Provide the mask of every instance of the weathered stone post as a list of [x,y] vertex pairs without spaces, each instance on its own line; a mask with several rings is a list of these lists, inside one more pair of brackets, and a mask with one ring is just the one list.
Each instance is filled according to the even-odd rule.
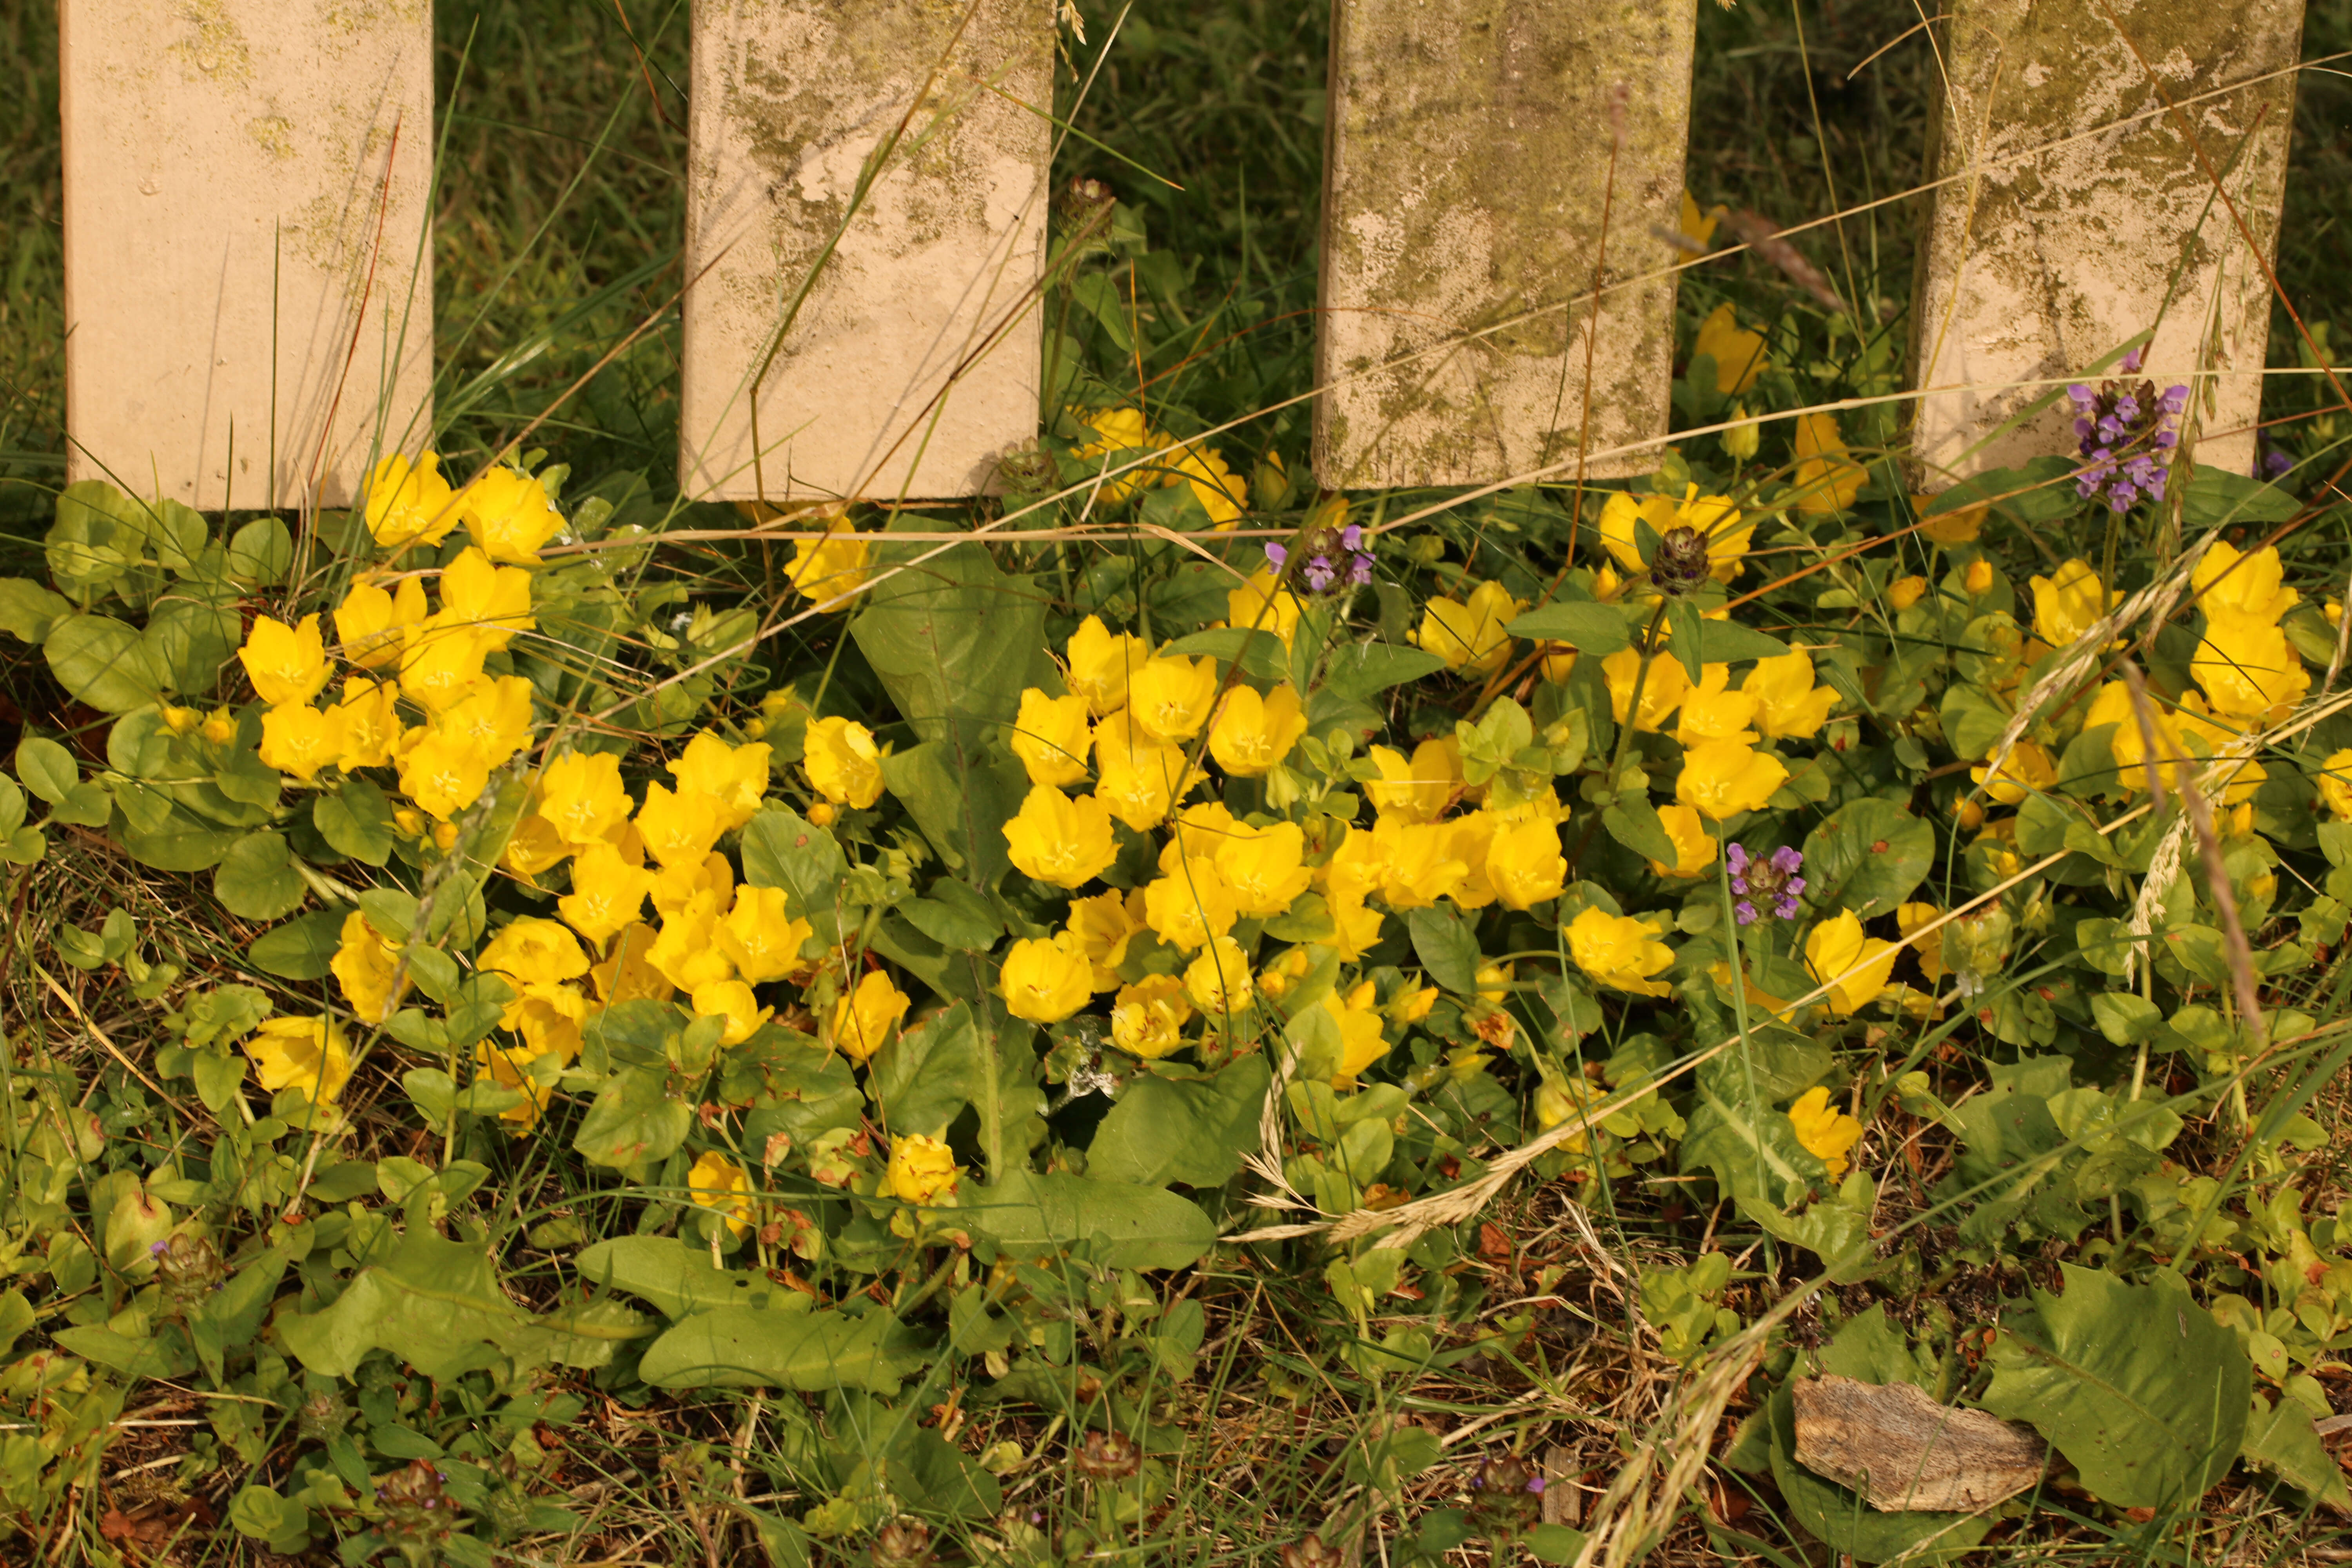
[[[699,0],[694,5],[680,482],[696,498],[948,497],[982,491],[1004,449],[1036,434],[1041,329],[1035,297],[1045,242],[1054,5],[1047,0],[985,0],[967,23],[966,7],[913,0]],[[884,159],[858,203],[860,183],[877,156]]]
[[[2154,329],[2144,372],[2158,386],[2189,383],[2197,460],[2246,473],[2252,467],[2272,297],[2263,269],[2275,249],[2294,99],[2293,67],[2299,54],[2304,0],[1949,0],[1938,38],[1948,84],[1927,174],[1940,179],[1916,297],[1914,363],[1923,390],[1913,443],[1927,489],[2075,445],[2065,401],[1969,452],[2048,388],[2010,383],[2073,377],[2137,333]],[[2261,256],[2250,247],[2229,205],[2251,229]],[[2218,197],[2208,163],[2230,199]]]
[[[1488,482],[1576,456],[1580,433],[1591,451],[1662,435],[1667,429],[1675,291],[1671,253],[1652,231],[1677,227],[1686,142],[1695,16],[1692,4],[1539,0],[1334,0],[1318,380],[1316,471],[1332,488]],[[1654,452],[1591,464],[1593,478],[1648,471]]]
[[435,137],[430,0],[384,0],[359,8],[335,0],[63,0],[61,14],[67,405],[69,479],[111,478],[130,492],[208,508],[345,504],[378,450],[416,449],[428,425],[433,340],[428,204]]

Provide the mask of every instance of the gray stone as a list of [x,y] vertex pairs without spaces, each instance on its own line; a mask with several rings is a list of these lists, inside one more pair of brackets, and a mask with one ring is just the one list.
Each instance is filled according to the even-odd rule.
[[[1334,0],[1318,376],[1316,468],[1329,488],[1485,483],[1574,458],[1585,417],[1591,352],[1589,451],[1663,436],[1668,425],[1675,256],[1652,231],[1677,228],[1686,143],[1695,9],[1687,0]],[[1657,461],[1654,449],[1590,463],[1592,478],[1647,472]],[[1603,251],[1602,214],[1618,125],[1622,125]],[[1592,298],[1597,259],[1606,263],[1597,310]],[[1474,338],[1465,334],[1538,312]]]
[[[967,5],[930,0],[699,0],[694,5],[680,464],[682,486],[694,497],[781,501],[848,496],[952,496],[982,492],[1003,450],[1036,434],[1041,328],[1035,300],[1047,221],[1048,123],[981,84],[1033,106],[1050,104],[1054,7],[1049,0],[982,0],[967,25]],[[856,212],[850,209],[861,170],[913,107],[912,121]],[[778,342],[788,310],[814,268],[814,281]]]
[[[2144,374],[2158,387],[2189,383],[2197,460],[2246,473],[2252,466],[2272,296],[2263,268],[2274,253],[2292,117],[2294,76],[2274,74],[2298,59],[2304,0],[2234,0],[2225,5],[2165,0],[1950,0],[1939,38],[1948,82],[1927,172],[1950,182],[1937,189],[1916,292],[1914,362],[1922,389],[1914,444],[1925,489],[2075,446],[2064,399],[2016,429],[1973,447],[2050,388],[2011,383],[2070,379],[2140,331],[2155,328]],[[2140,61],[2143,57],[2181,111],[2262,248],[2258,262]]]
[[64,0],[61,14],[68,479],[111,478],[129,491],[203,507],[347,503],[378,450],[416,450],[428,426],[433,342],[428,202],[435,137],[430,0]]

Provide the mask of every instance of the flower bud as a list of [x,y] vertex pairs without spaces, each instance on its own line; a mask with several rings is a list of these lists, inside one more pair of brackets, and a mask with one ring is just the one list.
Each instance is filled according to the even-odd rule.
[[[1753,423],[1738,423],[1721,433],[1721,443],[1726,453],[1737,462],[1751,460],[1757,456],[1760,443],[1760,427]],[[1730,411],[1731,419],[1744,422],[1749,417],[1743,403],[1735,403]]]

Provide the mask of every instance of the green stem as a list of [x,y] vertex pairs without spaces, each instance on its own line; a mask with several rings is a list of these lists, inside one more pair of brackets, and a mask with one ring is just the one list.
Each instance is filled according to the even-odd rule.
[[1643,639],[1643,644],[1628,702],[1624,721],[1621,725],[1606,783],[1613,793],[1639,720],[1641,698],[1645,685],[1647,672],[1658,651],[1658,636],[1667,615],[1667,604],[1663,599],[1653,616]]

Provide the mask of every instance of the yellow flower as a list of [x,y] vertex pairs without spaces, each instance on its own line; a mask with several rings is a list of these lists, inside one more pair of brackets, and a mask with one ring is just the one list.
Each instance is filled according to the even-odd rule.
[[617,757],[609,752],[568,752],[549,763],[541,774],[539,811],[567,843],[581,847],[605,840],[628,819],[632,804],[622,784]]
[[[698,910],[713,920],[727,904],[734,887],[730,865],[725,855],[712,851],[698,860],[683,860],[675,866],[664,867],[655,873],[650,894],[656,910],[665,917]],[[630,847],[625,843],[614,846],[627,858]]]
[[[1765,354],[1766,341],[1763,334],[1738,328],[1733,306],[1727,302],[1719,305],[1699,326],[1692,354],[1711,356],[1715,363],[1716,390],[1722,395],[1735,395],[1748,391],[1769,363]],[[1714,220],[1709,220],[1706,226],[1711,232]]]
[[478,750],[462,739],[428,730],[410,732],[413,739],[405,740],[398,759],[400,789],[414,804],[444,824],[478,800],[488,784],[489,765]]
[[526,677],[508,676],[478,685],[438,717],[432,728],[472,747],[489,768],[503,764],[529,742],[533,688]]
[[564,528],[563,521],[537,479],[504,466],[495,466],[476,478],[457,499],[473,541],[489,560],[522,564],[538,563],[540,548]]
[[1148,831],[1164,821],[1175,799],[1204,776],[1199,769],[1187,770],[1185,753],[1181,748],[1134,739],[1122,712],[1097,727],[1096,745],[1098,776],[1094,796],[1111,813],[1137,832]]
[[2032,576],[2030,580],[2034,607],[2033,626],[2037,636],[2053,648],[2064,648],[2091,629],[2122,597],[2104,591],[2096,570],[2080,558],[2063,562],[2051,577]]
[[698,900],[674,913],[666,915],[653,942],[646,950],[645,960],[673,986],[690,994],[701,986],[733,977],[733,964],[716,942],[717,918],[714,900]]
[[625,858],[615,846],[600,838],[577,850],[572,869],[572,890],[558,900],[558,912],[573,930],[601,949],[617,933],[637,921],[653,881],[652,873]]
[[355,1018],[368,1025],[381,1024],[391,1016],[405,986],[405,978],[395,987],[399,949],[387,940],[356,910],[347,916],[341,929],[339,947],[330,964]]
[[1690,805],[1675,802],[1657,808],[1657,816],[1677,852],[1677,861],[1670,867],[1654,859],[1649,862],[1652,870],[1660,877],[1696,878],[1713,865],[1718,849],[1699,812]]
[[952,1196],[960,1175],[950,1148],[940,1139],[923,1133],[902,1133],[894,1138],[884,1182],[891,1194],[911,1205],[937,1205]]
[[1471,872],[1470,864],[1454,854],[1455,835],[1452,824],[1403,824],[1389,817],[1375,824],[1372,836],[1381,845],[1381,895],[1391,910],[1401,910],[1432,906],[1439,900],[1453,896]]
[[1670,987],[1651,978],[1674,963],[1674,951],[1657,939],[1657,931],[1643,919],[1611,915],[1597,906],[1587,906],[1570,922],[1567,932],[1570,956],[1589,977],[1603,985],[1642,995],[1664,996]]
[[1194,1013],[1182,981],[1172,975],[1154,974],[1118,990],[1110,1014],[1113,1043],[1120,1049],[1145,1059],[1159,1059],[1183,1045],[1181,1031]]
[[[1116,470],[1147,453],[1165,449],[1171,441],[1165,434],[1150,429],[1141,412],[1128,408],[1085,409],[1071,407],[1070,414],[1095,435],[1076,448],[1076,457],[1097,460],[1090,465],[1098,471]],[[1141,488],[1164,482],[1168,475],[1156,464],[1145,463],[1113,476],[1102,483],[1101,493],[1108,501],[1123,500]]]
[[1141,638],[1129,634],[1110,634],[1099,618],[1089,614],[1073,632],[1066,646],[1066,682],[1072,690],[1086,697],[1095,715],[1107,715],[1127,706],[1130,678],[1151,658],[1151,647]]
[[1964,588],[1972,596],[1982,596],[1991,589],[1994,582],[1993,571],[1989,562],[1980,558],[1968,564],[1963,579]]
[[1752,744],[1759,736],[1748,726],[1754,722],[1761,704],[1759,694],[1743,689],[1728,690],[1729,666],[1726,664],[1703,665],[1701,684],[1685,691],[1680,705],[1680,717],[1675,733],[1675,741],[1686,748],[1716,740]]
[[459,701],[480,683],[484,658],[489,650],[484,634],[471,629],[441,627],[428,625],[404,629],[398,677],[401,691],[436,715]]
[[1226,773],[1236,778],[1262,776],[1285,759],[1306,731],[1307,723],[1295,689],[1284,683],[1264,696],[1247,686],[1234,686],[1220,704],[1210,731],[1209,752]]
[[2206,633],[2191,661],[2191,672],[2216,713],[2233,720],[2275,719],[2302,699],[2309,688],[2309,679],[2299,656],[2278,626],[2255,617],[2208,612]]
[[1807,739],[1817,733],[1836,704],[1836,692],[1830,687],[1814,685],[1815,668],[1808,654],[1801,648],[1783,656],[1759,659],[1743,680],[1741,689],[1759,698],[1756,724],[1764,736],[1774,739]]
[[838,1000],[830,1020],[828,1035],[834,1046],[854,1060],[862,1063],[870,1059],[895,1033],[912,1001],[881,970],[869,970],[861,977],[854,990]]
[[339,709],[322,712],[305,702],[279,703],[269,708],[264,712],[258,756],[263,764],[310,783],[320,768],[337,764],[345,749],[345,737]]
[[1036,785],[1029,792],[1019,813],[1003,826],[1011,861],[1024,874],[1036,880],[1070,889],[1084,885],[1108,868],[1118,856],[1108,811],[1101,800],[1089,795],[1074,799],[1049,786]]
[[1480,583],[1465,604],[1449,597],[1431,598],[1412,640],[1423,650],[1444,658],[1450,668],[1485,676],[1500,668],[1509,656],[1510,639],[1504,628],[1527,609],[1526,602],[1514,597],[1500,583]]
[[1859,917],[1843,909],[1836,917],[1821,921],[1806,937],[1803,950],[1807,964],[1816,982],[1830,985],[1826,999],[1832,1011],[1840,1016],[1849,1016],[1879,995],[1886,988],[1899,950],[1894,944],[1864,935]]
[[[1979,535],[1990,503],[1959,507],[1922,520],[1920,532],[1935,542],[1948,547],[1974,542]],[[1937,503],[1937,497],[1914,494],[1911,499],[1916,510],[1924,514]]]
[[2192,571],[2192,584],[2199,597],[2199,605],[2209,616],[2233,616],[2274,624],[2301,600],[2297,591],[2283,586],[2283,564],[2276,548],[2271,545],[2243,555],[2226,542],[2217,541],[2208,548]]
[[998,990],[1012,1016],[1034,1023],[1050,1024],[1067,1018],[1086,1006],[1092,997],[1091,965],[1079,936],[1066,930],[1045,939],[1021,939],[1012,943],[1003,959]]
[[311,614],[291,627],[269,616],[257,617],[238,655],[257,695],[267,704],[306,703],[326,685],[331,674],[316,614]]
[[1612,492],[1603,507],[1599,527],[1603,545],[1628,574],[1647,584],[1650,563],[1641,553],[1637,523],[1644,521],[1662,540],[1676,529],[1689,529],[1704,539],[1712,578],[1725,584],[1738,577],[1752,537],[1752,526],[1741,525],[1738,507],[1726,496],[1700,496],[1694,483],[1680,502],[1656,493],[1638,499],[1630,492]]
[[750,1174],[740,1163],[715,1151],[707,1151],[698,1157],[688,1174],[688,1184],[696,1205],[719,1212],[730,1232],[739,1237],[751,1230],[756,1213],[751,1199],[753,1189]]
[[733,747],[713,731],[702,731],[690,739],[678,759],[667,763],[667,771],[677,779],[681,794],[698,793],[712,800],[717,809],[722,833],[743,826],[760,809],[770,781],[772,747],[762,742]]
[[1125,893],[1114,890],[1072,901],[1066,927],[1077,939],[1090,963],[1090,987],[1097,992],[1114,990],[1121,984],[1117,971],[1124,963],[1133,934],[1146,929],[1141,917],[1143,905],[1140,890]]
[[1601,659],[1602,677],[1609,690],[1615,722],[1625,724],[1633,703],[1636,679],[1640,680],[1640,713],[1636,730],[1654,733],[1663,727],[1664,720],[1678,707],[1690,689],[1687,674],[1678,658],[1664,651],[1650,659],[1646,672],[1642,669],[1642,653],[1629,647]]
[[1237,834],[1223,840],[1214,850],[1214,863],[1230,890],[1239,915],[1251,919],[1269,919],[1284,914],[1311,884],[1313,874],[1304,864],[1304,831],[1296,823],[1281,822],[1259,831]]
[[713,797],[694,790],[684,790],[675,795],[658,783],[647,784],[645,801],[634,819],[648,853],[664,868],[699,867],[721,833],[720,806]]
[[745,885],[735,889],[733,908],[715,930],[715,942],[744,982],[754,984],[784,978],[802,968],[801,951],[814,931],[809,921],[791,917],[785,889]]
[[847,536],[855,531],[846,515],[834,515],[824,523],[824,538],[795,540],[793,559],[786,574],[795,592],[823,606],[856,592],[869,577],[870,544],[864,539]]
[[2339,820],[2352,820],[2352,748],[2333,752],[2324,761],[2318,782],[2319,796]]
[[1834,416],[1826,412],[1799,415],[1792,440],[1797,458],[1793,479],[1798,490],[1797,504],[1801,510],[1812,513],[1833,513],[1850,508],[1869,477],[1865,468],[1850,459]]
[[341,657],[364,668],[381,668],[399,658],[404,627],[423,623],[428,613],[422,578],[404,577],[393,592],[364,581],[354,581],[332,616]]
[[1416,747],[1410,761],[1390,747],[1373,746],[1369,758],[1379,770],[1380,779],[1365,783],[1364,793],[1381,816],[1406,824],[1432,822],[1446,809],[1464,782],[1457,744],[1451,735],[1424,740]]
[[499,1114],[519,1136],[534,1125],[551,1097],[551,1082],[543,1081],[532,1065],[546,1057],[555,1069],[569,1065],[580,1051],[580,1025],[585,1016],[586,1001],[566,986],[548,985],[527,987],[525,994],[509,1008],[501,1025],[520,1036],[511,1043],[486,1039],[477,1043],[474,1058],[493,1082],[520,1091],[524,1100]]
[[1254,987],[1245,955],[1231,938],[1219,936],[1189,964],[1182,977],[1187,996],[1203,1015],[1221,1018],[1246,1007],[1254,996]]
[[1676,784],[1676,798],[1718,822],[1744,812],[1760,810],[1789,777],[1786,768],[1774,757],[1734,742],[1710,742],[1687,751]]
[[1842,1178],[1849,1164],[1846,1157],[1862,1138],[1864,1129],[1856,1120],[1831,1107],[1827,1087],[1817,1086],[1806,1091],[1792,1103],[1788,1113],[1801,1144],[1822,1161],[1832,1182]]
[[1341,1058],[1331,1080],[1337,1087],[1349,1084],[1390,1050],[1390,1043],[1383,1036],[1383,1016],[1376,1005],[1374,983],[1365,980],[1353,988],[1344,999],[1335,991],[1322,998],[1322,1005],[1339,1025],[1341,1037]]
[[1146,924],[1163,941],[1188,952],[1229,931],[1238,917],[1236,896],[1213,860],[1205,855],[1190,858],[1170,874],[1156,879],[1144,888]]
[[1228,467],[1216,448],[1184,443],[1175,449],[1167,483],[1187,482],[1215,530],[1233,529],[1249,504],[1247,482]]
[[1925,576],[1912,574],[1889,584],[1886,590],[1887,600],[1897,613],[1911,607],[1926,595],[1928,584]]
[[467,547],[444,568],[440,584],[441,609],[433,623],[441,626],[468,628],[481,633],[487,649],[494,651],[506,647],[517,632],[532,629],[530,573],[519,566],[497,566],[479,548]]
[[396,712],[397,689],[391,682],[377,683],[352,679],[344,683],[342,699],[330,713],[337,728],[342,747],[335,763],[345,771],[390,763],[403,730]]
[[1087,758],[1092,743],[1092,730],[1088,721],[1089,703],[1082,694],[1053,698],[1038,688],[1024,689],[1010,741],[1011,749],[1024,766],[1033,785],[1068,786],[1084,782],[1088,773]]
[[244,1045],[245,1053],[253,1062],[260,1087],[273,1093],[289,1088],[299,1089],[312,1103],[333,1103],[351,1076],[353,1065],[341,1027],[331,1026],[324,1016],[308,1018],[275,1017],[265,1020]]
[[1564,683],[1571,677],[1579,653],[1570,644],[1548,640],[1538,644],[1543,655],[1540,668],[1545,680],[1556,683]]
[[813,787],[826,800],[857,809],[870,807],[878,798],[884,784],[878,759],[883,755],[869,731],[861,724],[839,716],[815,720],[806,730],[803,766]]
[[501,973],[518,985],[556,984],[585,975],[589,964],[572,932],[556,921],[525,915],[509,922],[485,944],[476,958],[477,968]]
[[1985,786],[1985,795],[1999,803],[2014,805],[2022,802],[2029,794],[2054,789],[2057,781],[2054,763],[2047,750],[2034,742],[2020,739],[1997,773],[1989,777],[1987,766],[1971,767],[1970,779]]
[[378,545],[395,552],[415,544],[438,545],[458,521],[458,508],[453,505],[450,488],[438,473],[436,454],[425,451],[413,466],[401,453],[383,456],[371,470],[363,505],[365,521]]
[[[1895,914],[1899,933],[1906,940],[1940,917],[1943,911],[1937,904],[1922,901],[1911,901],[1898,906]],[[1911,951],[1916,954],[1925,977],[1931,985],[1940,984],[1947,972],[1942,957],[1941,932],[1930,941],[1912,944]]]
[[1686,189],[1682,193],[1679,223],[1680,231],[1702,247],[1708,244],[1721,218],[1723,209],[1719,207],[1703,214],[1690,193]]
[[591,971],[599,1000],[608,1007],[636,999],[666,1001],[672,995],[674,985],[648,956],[658,940],[656,931],[639,922],[625,927],[611,939],[608,954]]
[[1162,873],[1171,873],[1180,868],[1186,857],[1213,856],[1231,838],[1249,837],[1255,830],[1236,819],[1223,803],[1211,799],[1184,808],[1169,825],[1169,837],[1160,848],[1156,863]]
[[1238,629],[1255,630],[1276,637],[1287,647],[1303,609],[1300,601],[1287,590],[1276,591],[1276,577],[1270,568],[1263,568],[1227,595],[1229,626]]
[[1560,851],[1559,827],[1549,820],[1532,819],[1498,828],[1489,843],[1485,859],[1486,877],[1500,902],[1519,910],[1559,896],[1566,880],[1566,861]]
[[734,1046],[751,1038],[773,1013],[772,1006],[760,1006],[750,984],[740,979],[707,983],[691,993],[692,1011],[698,1016],[724,1019],[719,1041],[722,1047]]
[[235,741],[238,732],[238,723],[236,714],[228,708],[218,708],[205,717],[197,731],[203,740],[214,745],[226,745]]
[[1129,686],[1128,712],[1136,730],[1145,738],[1168,743],[1191,740],[1206,721],[1220,685],[1214,658],[1204,657],[1195,659],[1156,656],[1133,673]]

